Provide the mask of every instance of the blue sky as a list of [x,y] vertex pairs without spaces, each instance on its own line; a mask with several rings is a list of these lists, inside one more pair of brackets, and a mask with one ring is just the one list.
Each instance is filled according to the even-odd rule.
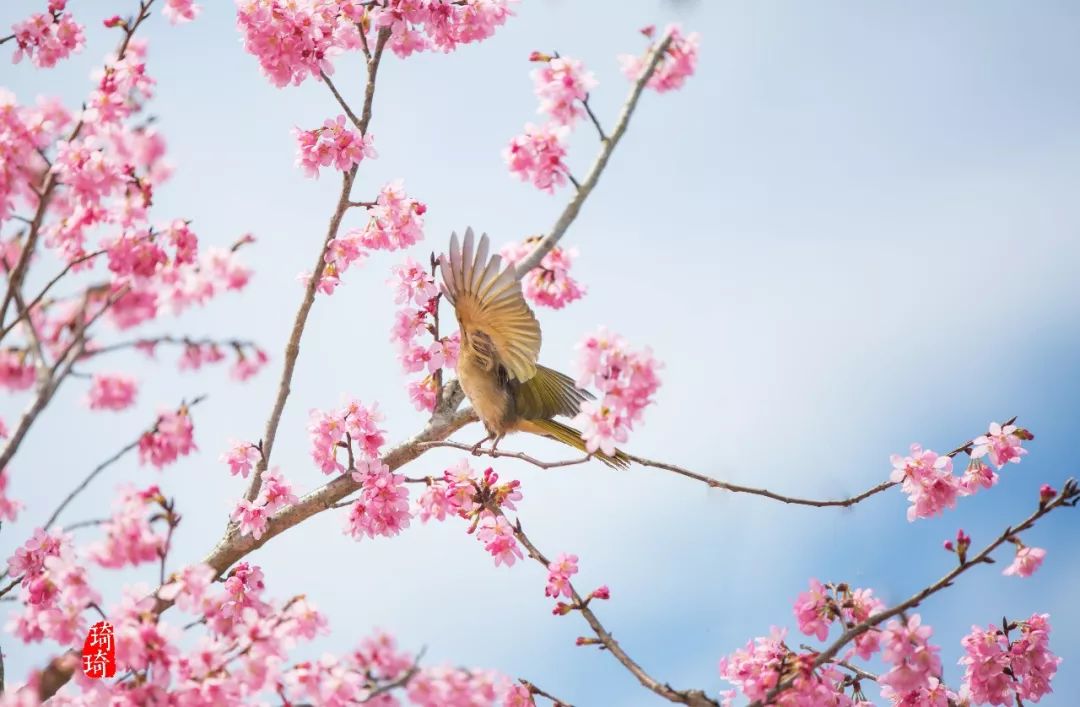
[[[915,442],[944,451],[1014,414],[1037,435],[1024,462],[1006,469],[999,486],[938,519],[908,524],[900,491],[883,494],[850,511],[789,508],[756,498],[731,496],[652,469],[612,472],[600,465],[543,471],[511,461],[496,468],[523,481],[522,522],[541,550],[579,554],[582,587],[608,583],[614,595],[599,614],[626,650],[660,681],[717,691],[716,660],[775,625],[794,627],[790,604],[811,577],[872,587],[889,602],[901,600],[951,568],[939,544],[962,526],[979,546],[1030,512],[1043,481],[1058,485],[1076,470],[1080,289],[1075,272],[1080,254],[1080,99],[1076,90],[1080,12],[1073,3],[663,3],[653,0],[601,3],[527,0],[494,39],[450,54],[388,59],[381,74],[371,130],[381,157],[362,166],[356,193],[363,197],[395,177],[428,206],[426,239],[408,253],[421,260],[468,224],[505,242],[549,229],[570,193],[541,194],[507,174],[499,150],[534,114],[528,51],[553,49],[584,60],[600,81],[593,101],[608,126],[628,90],[614,56],[642,48],[639,26],[676,20],[703,35],[699,72],[679,93],[646,95],[624,141],[564,242],[582,251],[574,270],[590,294],[562,311],[541,310],[546,365],[571,370],[574,342],[603,323],[664,360],[663,387],[628,449],[725,479],[805,496],[848,496],[888,476],[888,456]],[[276,387],[283,343],[302,292],[294,276],[309,267],[337,194],[337,178],[307,179],[294,165],[293,126],[313,127],[339,111],[321,84],[275,90],[240,46],[232,2],[208,2],[198,22],[174,29],[157,16],[148,23],[149,69],[159,82],[153,106],[178,171],[154,203],[159,218],[190,217],[204,242],[226,244],[248,230],[260,240],[246,255],[258,271],[248,291],[152,330],[253,338],[265,344],[273,363],[255,381],[237,386],[220,370],[190,374],[132,357],[99,362],[100,370],[129,369],[144,382],[137,409],[120,414],[86,414],[81,380],[67,384],[12,462],[10,492],[29,507],[0,537],[5,557],[89,469],[132,438],[159,408],[209,390],[195,417],[199,453],[159,473],[129,460],[109,470],[70,512],[69,521],[102,515],[119,482],[161,483],[185,515],[174,550],[177,562],[198,559],[214,544],[242,487],[216,459],[230,439],[260,436]],[[574,704],[658,705],[609,655],[572,645],[586,627],[575,617],[553,618],[537,565],[497,568],[459,523],[413,527],[397,539],[356,542],[341,534],[344,510],[293,528],[248,559],[264,567],[270,593],[283,598],[302,591],[330,617],[335,632],[314,650],[345,651],[376,625],[435,661],[492,668],[529,679]],[[345,276],[345,286],[313,309],[274,459],[302,491],[325,481],[308,459],[307,410],[335,406],[344,392],[381,405],[393,441],[420,428],[388,339],[394,306],[385,280],[400,255],[380,253]],[[1001,565],[974,570],[919,610],[942,647],[947,683],[958,684],[959,639],[972,625],[1049,611],[1054,625],[1051,646],[1066,659],[1047,705],[1071,705],[1080,693],[1080,615],[1074,602],[1080,579],[1079,516],[1059,511],[1027,536],[1050,553],[1042,570],[1028,580],[1000,576]],[[92,27],[84,53],[51,71],[1,63],[0,82],[25,102],[43,92],[77,104],[114,37],[100,29],[97,4],[75,1],[71,8]],[[3,640],[9,679],[18,679],[50,653]],[[582,175],[597,148],[586,125],[573,138],[569,164]],[[338,86],[359,103],[361,64],[355,57],[338,62]],[[459,456],[437,450],[407,468],[414,475],[438,472]],[[545,442],[513,438],[511,446],[550,460],[562,457]],[[0,27],[39,8],[22,0],[0,6]],[[104,586],[154,578],[154,571],[103,574]],[[12,421],[25,399],[6,397],[0,415]]]

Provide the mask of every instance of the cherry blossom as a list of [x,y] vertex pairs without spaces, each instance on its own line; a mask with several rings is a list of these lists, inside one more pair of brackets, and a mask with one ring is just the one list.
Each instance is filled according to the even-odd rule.
[[87,394],[86,401],[91,410],[123,410],[134,404],[138,388],[135,380],[131,377],[119,374],[95,374],[91,381],[91,386]]
[[155,531],[148,516],[160,510],[160,505],[165,502],[157,485],[140,490],[130,487],[123,489],[114,505],[114,512],[105,525],[106,537],[104,541],[93,546],[90,551],[90,557],[102,567],[115,568],[157,561],[165,545],[165,537]]
[[975,446],[971,453],[972,458],[976,459],[985,456],[989,456],[990,460],[999,470],[1008,462],[1019,463],[1021,456],[1027,454],[1027,450],[1021,447],[1023,439],[1032,439],[1031,434],[1013,424],[1003,426],[993,421],[989,427],[988,434],[975,438],[973,442]]
[[227,464],[232,475],[239,475],[246,478],[261,457],[261,453],[258,447],[251,443],[231,441],[231,447],[229,451],[220,455],[219,460]]
[[907,512],[908,521],[913,521],[918,518],[926,518],[941,514],[947,508],[954,508],[961,491],[960,481],[952,474],[952,460],[947,456],[940,456],[931,450],[923,450],[919,444],[911,444],[911,456],[903,457],[894,454],[890,457],[893,469],[890,479],[900,484],[912,503]]
[[[568,274],[573,260],[578,254],[576,249],[566,249],[556,246],[542,258],[540,265],[526,273],[522,280],[523,295],[536,305],[560,309],[584,296],[586,290]],[[533,250],[539,241],[539,237],[531,237],[522,242],[509,244],[501,249],[500,254],[508,264],[517,264],[526,258]]]
[[311,130],[293,129],[299,144],[297,163],[309,177],[319,177],[319,167],[333,166],[337,171],[347,171],[359,164],[366,158],[374,158],[378,156],[374,148],[372,134],[362,135],[348,123],[345,115],[339,115],[335,118],[326,120],[322,127]]
[[353,471],[352,478],[362,485],[360,495],[350,508],[346,531],[358,540],[365,536],[373,538],[379,535],[393,537],[409,526],[411,514],[409,509],[408,492],[404,485],[404,476],[394,473],[384,464],[377,460],[364,464],[363,470]]
[[572,588],[570,582],[570,577],[578,572],[577,562],[579,558],[575,555],[563,553],[556,557],[548,566],[549,570],[545,596],[556,598],[561,595],[570,598],[572,594]]
[[1009,630],[1019,629],[1020,637],[1014,641],[1000,627],[990,626],[985,630],[973,625],[971,633],[961,640],[966,654],[959,662],[965,669],[964,681],[974,703],[979,704],[1011,705],[1016,701],[1028,700],[1035,703],[1051,692],[1050,682],[1062,660],[1049,651],[1049,616],[1045,614],[1033,614],[1029,619],[1011,624]]
[[942,668],[937,646],[930,645],[929,638],[933,632],[931,627],[922,624],[919,614],[913,614],[906,621],[890,620],[881,634],[882,658],[893,667],[887,672],[879,677],[879,682],[899,694],[930,686],[929,680],[933,677],[940,677]]
[[13,56],[13,61],[17,63],[25,56],[38,68],[49,68],[54,66],[57,62],[82,49],[85,43],[84,27],[75,22],[71,14],[65,11],[66,0],[49,0],[47,13],[36,13],[29,18],[12,26],[18,48]]
[[596,87],[597,82],[593,74],[585,69],[581,61],[572,58],[557,57],[549,59],[531,72],[536,94],[540,101],[539,113],[548,115],[553,122],[560,125],[571,125],[584,115],[584,110],[581,104],[587,97],[589,92]]
[[12,522],[16,521],[19,513],[24,507],[20,501],[11,498],[7,493],[7,488],[9,481],[9,475],[6,469],[0,470],[0,521],[6,520]]
[[198,16],[201,11],[201,6],[191,0],[165,0],[165,4],[161,11],[172,24],[181,24],[192,21]]
[[651,350],[632,351],[623,339],[602,328],[597,333],[588,336],[578,344],[578,386],[597,388],[603,396],[601,400],[584,402],[573,423],[582,430],[582,436],[590,453],[598,449],[607,454],[614,454],[616,443],[624,443],[634,423],[640,421],[644,408],[651,404],[660,384],[657,371],[662,365],[652,357]]
[[[697,63],[700,37],[696,32],[685,36],[678,25],[669,25],[663,34],[672,36],[671,42],[646,86],[658,92],[664,92],[681,88],[687,78],[695,72]],[[620,55],[618,59],[624,74],[634,82],[642,76],[646,68],[645,56]]]
[[524,133],[513,138],[502,154],[512,174],[516,175],[523,181],[531,182],[537,188],[553,194],[555,187],[562,187],[566,182],[567,167],[564,161],[566,150],[565,145],[567,133],[567,128],[550,124],[538,126],[528,122],[525,127]]
[[142,436],[139,442],[139,455],[140,463],[150,463],[159,469],[175,461],[178,457],[190,454],[196,448],[193,438],[194,427],[186,406],[182,406],[179,410],[160,414],[155,428]]
[[1008,576],[1030,577],[1041,565],[1047,552],[1041,548],[1018,545],[1016,551],[1015,559],[1002,573]]

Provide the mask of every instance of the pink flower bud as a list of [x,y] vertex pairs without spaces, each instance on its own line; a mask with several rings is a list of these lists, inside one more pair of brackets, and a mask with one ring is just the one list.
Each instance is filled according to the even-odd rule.
[[112,28],[116,27],[121,26],[125,24],[123,19],[119,15],[115,15],[103,21],[104,26],[107,28]]
[[1057,496],[1058,491],[1048,484],[1043,484],[1040,488],[1040,504],[1044,505]]
[[548,62],[553,58],[549,55],[538,51],[532,51],[529,57],[529,62]]
[[592,592],[591,596],[596,599],[605,600],[610,599],[610,591],[607,585],[603,585],[598,588]]

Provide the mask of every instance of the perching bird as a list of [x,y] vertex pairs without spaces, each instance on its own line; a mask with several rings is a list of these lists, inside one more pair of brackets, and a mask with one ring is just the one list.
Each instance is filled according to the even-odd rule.
[[[572,417],[578,413],[582,402],[594,396],[577,387],[571,377],[537,364],[541,341],[541,331],[533,312],[525,301],[513,265],[501,270],[501,259],[497,254],[489,259],[489,238],[483,234],[476,248],[472,228],[466,230],[463,247],[459,243],[457,233],[452,233],[449,255],[440,256],[443,295],[454,306],[461,333],[461,344],[457,367],[458,380],[489,434],[474,446],[474,453],[486,441],[493,440],[492,451],[505,435],[513,431],[523,431],[551,438],[585,453],[586,445],[578,430],[551,419],[557,415]],[[611,467],[626,468],[630,462],[620,450],[613,457],[597,450],[593,455]]]

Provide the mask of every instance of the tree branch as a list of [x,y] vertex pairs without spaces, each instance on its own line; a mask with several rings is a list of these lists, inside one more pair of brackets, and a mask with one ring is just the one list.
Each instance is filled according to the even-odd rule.
[[513,458],[525,461],[541,469],[547,469],[577,465],[585,463],[592,459],[591,454],[579,459],[554,462],[543,462],[523,453],[517,452],[507,452],[485,448],[477,448],[474,453],[474,446],[450,441],[433,441],[421,444],[424,449],[438,447],[453,448],[473,453],[477,456],[489,456],[493,458]]
[[[245,496],[248,501],[253,501],[261,490],[262,477],[268,466],[281,417],[288,397],[302,338],[310,310],[313,305],[319,281],[325,268],[325,253],[331,241],[337,236],[343,216],[349,207],[351,190],[357,171],[357,165],[343,173],[342,187],[335,210],[332,215],[301,304],[295,317],[291,333],[285,349],[283,369],[274,405],[267,423],[262,441],[263,451]],[[377,73],[384,47],[390,36],[390,29],[384,29],[379,33],[374,54],[368,65],[368,77],[362,116],[356,124],[362,134],[366,134],[371,117]]]
[[[994,562],[988,555],[1018,533],[1028,530],[1041,518],[1056,509],[1065,506],[1074,507],[1080,499],[1080,488],[1075,479],[1069,479],[1056,497],[1045,503],[1041,503],[1033,513],[1015,527],[1009,526],[993,541],[976,554],[966,559],[936,582],[924,588],[906,600],[848,629],[833,643],[818,654],[813,664],[814,669],[832,661],[842,649],[860,635],[894,617],[918,605],[927,598],[952,585],[956,578],[976,565]],[[793,684],[794,678],[789,678],[776,685],[763,699],[751,703],[748,707],[762,707],[772,703],[775,697]]]
[[[574,608],[580,612],[602,645],[645,687],[654,693],[674,703],[691,705],[695,707],[719,707],[719,703],[707,697],[702,690],[678,690],[665,683],[661,683],[651,676],[621,648],[619,644],[606,629],[595,614],[589,607],[589,600],[583,599],[574,586],[568,581]],[[527,550],[531,558],[546,568],[550,563],[547,557],[535,546],[524,532],[519,518],[511,524],[515,537]],[[499,506],[489,505],[488,510],[498,516],[507,518]]]
[[626,131],[632,114],[647,83],[654,73],[672,41],[672,37],[669,33],[664,39],[654,46],[645,62],[645,70],[635,83],[620,113],[615,127],[611,135],[603,141],[601,149],[587,175],[549,233],[537,245],[530,255],[517,264],[517,274],[519,278],[540,264],[545,255],[553,249],[577,216],[582,206],[597,183],[612,153]]

